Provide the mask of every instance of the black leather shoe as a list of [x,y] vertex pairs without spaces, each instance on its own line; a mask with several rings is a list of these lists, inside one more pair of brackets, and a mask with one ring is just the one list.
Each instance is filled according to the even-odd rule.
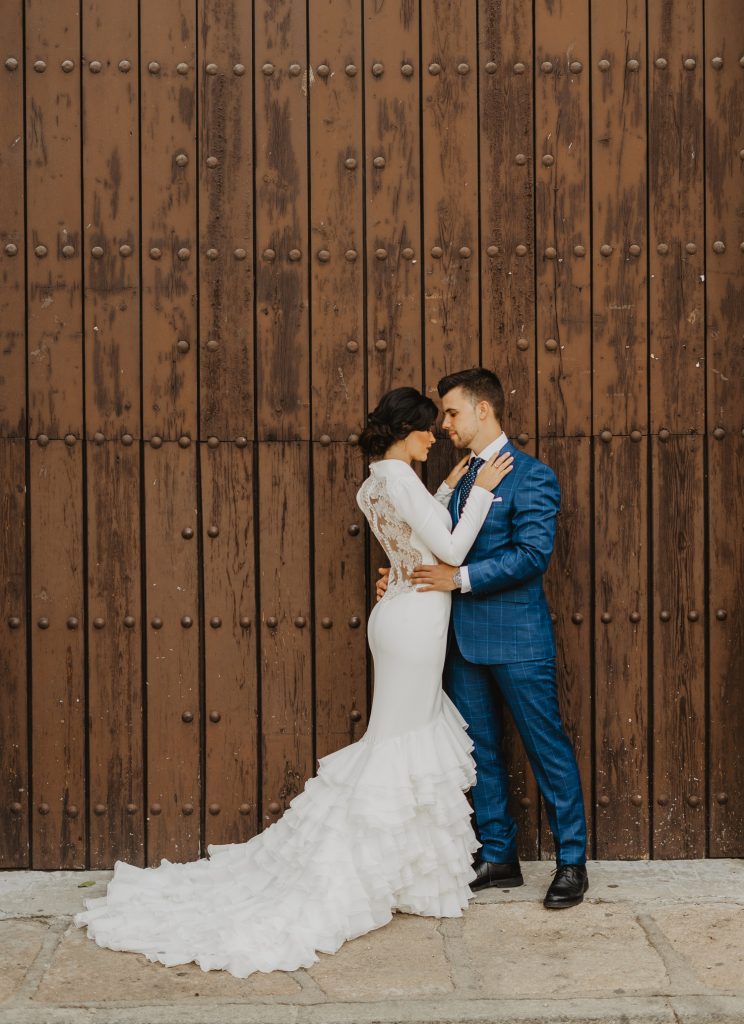
[[471,891],[477,891],[490,887],[507,888],[513,888],[524,884],[519,862],[507,863],[495,863],[477,859],[473,865],[477,877],[471,883]]
[[559,865],[544,900],[544,906],[548,909],[562,909],[572,907],[581,903],[588,888],[588,879],[585,865]]

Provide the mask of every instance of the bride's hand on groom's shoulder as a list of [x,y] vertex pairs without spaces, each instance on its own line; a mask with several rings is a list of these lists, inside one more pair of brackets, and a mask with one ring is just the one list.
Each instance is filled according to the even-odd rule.
[[513,456],[508,452],[501,455],[496,455],[488,459],[479,471],[475,479],[475,485],[491,491],[496,487],[513,468]]
[[376,600],[379,601],[384,595],[387,589],[388,584],[389,568],[380,568],[377,572],[381,575],[376,584]]
[[470,453],[469,453],[459,461],[447,477],[445,482],[450,489],[454,490],[457,485],[466,472],[468,467],[468,463],[470,459]]

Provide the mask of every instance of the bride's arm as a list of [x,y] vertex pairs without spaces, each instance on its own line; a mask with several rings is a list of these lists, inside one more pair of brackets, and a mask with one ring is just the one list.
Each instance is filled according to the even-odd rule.
[[449,486],[445,479],[433,496],[437,502],[441,504],[446,508],[448,508],[454,489]]
[[435,556],[442,562],[456,566],[461,565],[470,549],[488,513],[493,497],[491,492],[477,485],[473,487],[457,525],[450,534],[433,505],[434,498],[413,474],[409,480],[396,482],[391,495],[398,513]]
[[466,473],[468,464],[470,459],[470,452],[466,456],[461,459],[442,483],[434,494],[434,498],[445,507],[448,507],[451,498],[455,488],[462,477]]

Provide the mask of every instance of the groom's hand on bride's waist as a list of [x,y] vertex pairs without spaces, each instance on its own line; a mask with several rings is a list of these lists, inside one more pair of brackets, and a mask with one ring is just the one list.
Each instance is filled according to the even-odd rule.
[[388,583],[388,578],[390,570],[389,568],[380,568],[377,572],[381,575],[376,584],[376,599],[377,601],[381,600],[387,589]]
[[412,574],[412,582],[418,591],[452,591],[458,588],[453,578],[457,567],[443,563],[435,565],[422,565],[417,567]]

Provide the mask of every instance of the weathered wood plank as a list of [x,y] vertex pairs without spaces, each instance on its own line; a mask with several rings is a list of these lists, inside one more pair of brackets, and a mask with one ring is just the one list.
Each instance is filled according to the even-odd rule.
[[480,222],[482,243],[481,266],[481,362],[499,375],[508,398],[506,430],[523,445],[536,432],[535,385],[534,186],[535,180],[533,129],[533,81],[529,70],[533,63],[532,6],[515,1],[498,4],[480,0],[478,41],[480,88],[479,119],[480,155]]
[[273,823],[312,774],[314,765],[312,706],[312,635],[310,574],[309,447],[306,443],[262,443],[259,450],[259,518],[260,607],[262,774],[261,820],[264,826]]
[[653,647],[653,789],[652,850],[655,858],[703,857],[705,853],[706,835],[705,738],[705,611],[704,578],[703,438],[664,436],[653,439],[652,447]]
[[31,436],[42,434],[59,439],[70,433],[81,437],[83,417],[82,388],[81,208],[80,181],[80,79],[79,0],[63,0],[50,6],[41,0],[26,0],[25,24],[27,245],[28,429]]
[[157,863],[163,856],[176,861],[194,859],[200,852],[200,719],[198,578],[197,543],[198,524],[195,445],[157,442],[144,448],[144,460],[147,653],[146,704],[147,798],[147,864]]
[[[365,368],[358,344],[364,330],[363,291],[364,260],[362,179],[361,168],[349,169],[344,165],[349,152],[362,153],[362,91],[361,12],[358,0],[309,0],[309,46],[311,74],[309,130],[312,155],[310,167],[312,273],[311,280],[312,417],[314,438],[325,437],[344,441],[352,434],[358,435],[363,425]],[[353,352],[347,347],[352,340],[358,346]]]
[[24,82],[23,7],[17,0],[0,0],[0,23],[3,27],[5,55],[0,81],[0,181],[4,182],[0,195],[0,437],[25,436],[26,431],[25,266],[24,208],[25,204],[23,86]]
[[[557,684],[563,723],[573,744],[580,772],[587,816],[589,843],[593,843],[592,782],[592,617],[592,535],[590,485],[591,443],[587,438],[541,439],[539,455],[556,473],[561,489],[561,510],[558,518],[554,553],[545,580],[546,595],[554,618],[557,648]],[[542,813],[541,858],[554,856],[552,838],[549,833],[546,814]]]
[[366,673],[367,661],[364,519],[354,499],[364,476],[363,460],[357,447],[339,444],[330,446],[315,445],[313,455],[314,531],[315,667],[316,752],[319,758],[360,737],[367,727]]
[[590,242],[589,169],[589,29],[587,4],[555,4],[550,0],[535,0],[535,63],[536,267],[538,409],[540,436],[569,436],[591,433],[590,291],[591,259],[587,258]]
[[198,11],[199,34],[198,41],[199,120],[198,133],[200,224],[199,255],[200,385],[201,435],[225,439],[254,437],[254,388],[253,281],[255,262],[253,233],[252,54],[252,5],[228,0],[199,0]]
[[143,774],[142,597],[141,593],[140,484],[141,470],[139,446],[117,442],[88,445],[87,456],[88,624],[88,724],[90,868],[108,868],[118,857],[142,866],[145,858],[145,816]]
[[26,573],[26,485],[25,444],[23,439],[3,439],[0,443],[0,529],[4,541],[0,546],[0,628],[3,634],[0,649],[0,677],[2,681],[2,713],[0,717],[0,806],[4,809],[0,831],[0,868],[29,867],[29,811],[27,654]]
[[679,433],[705,430],[704,291],[703,91],[702,0],[681,0],[673,6],[663,0],[648,0],[648,71],[649,235],[650,395],[652,431],[666,429]]
[[601,859],[626,859],[647,858],[650,851],[648,677],[648,562],[646,517],[648,508],[647,463],[647,439],[632,440],[627,437],[614,437],[595,443],[594,476],[595,592],[594,596],[595,726],[594,772],[596,799],[596,856]]
[[708,715],[709,741],[708,783],[710,815],[709,856],[744,857],[744,749],[742,745],[742,725],[744,721],[744,614],[741,597],[744,574],[744,438],[732,434],[720,439],[714,438],[708,440],[708,477],[709,499],[708,523],[709,563],[709,639],[710,679]]
[[162,0],[157,4],[140,4],[141,66],[141,111],[140,150],[142,173],[141,215],[142,233],[142,345],[143,429],[145,439],[155,435],[171,440],[184,436],[195,438],[197,429],[196,330],[196,215],[197,193],[196,160],[196,29],[194,4],[186,0]]
[[744,75],[740,62],[744,47],[744,6],[729,0],[705,0],[705,166],[706,170],[705,191],[706,213],[705,265],[707,356],[707,429],[741,430],[744,405],[744,288],[742,284],[742,241],[744,237],[744,204],[741,199],[744,149],[739,143],[744,137]]
[[426,357],[425,370],[426,390],[435,394],[437,380],[445,374],[477,364],[479,357],[479,334],[478,165],[476,136],[467,126],[478,122],[476,12],[473,6],[433,0],[421,10],[422,119],[425,184],[423,202]]
[[82,14],[83,46],[83,163],[85,315],[86,436],[140,437],[141,394],[139,337],[140,321],[139,286],[139,156],[138,17],[136,0],[128,0],[103,8],[99,0],[84,0]]
[[367,332],[368,402],[373,409],[383,394],[395,386],[422,386],[421,303],[422,245],[421,232],[421,175],[419,11],[419,0],[398,4],[364,0],[364,53],[366,153],[349,152],[347,159],[355,162],[349,173],[358,174],[364,164],[366,171]]
[[258,688],[254,511],[254,453],[251,445],[200,445],[202,497],[202,534],[204,579],[206,748],[205,753],[205,843],[243,842],[258,830]]
[[645,4],[642,0],[629,0],[624,4],[608,4],[591,0],[592,95],[591,128],[593,248],[592,271],[593,433],[608,430],[617,435],[647,430],[647,277],[646,79],[644,69],[646,47]]
[[84,648],[84,598],[83,445],[52,440],[46,444],[31,443],[30,455],[31,666],[32,834],[32,867],[36,869],[69,869],[86,867],[85,723]]
[[744,133],[744,77],[740,63],[744,45],[744,7],[729,0],[705,0],[705,90],[707,410],[708,441],[709,647],[709,855],[714,856],[744,857],[744,755],[741,742],[744,708],[741,680],[744,676],[744,610],[740,596],[744,577],[744,520],[742,471],[744,448],[740,435],[744,402],[744,290],[741,279],[744,208],[742,201],[742,149],[737,143]]
[[256,394],[259,440],[308,440],[310,433],[310,363],[308,339],[308,265],[313,258],[308,237],[308,194],[307,99],[311,70],[306,65],[307,37],[306,6],[289,0],[256,0],[254,18],[255,31],[256,233],[257,257],[256,275],[257,337]]

